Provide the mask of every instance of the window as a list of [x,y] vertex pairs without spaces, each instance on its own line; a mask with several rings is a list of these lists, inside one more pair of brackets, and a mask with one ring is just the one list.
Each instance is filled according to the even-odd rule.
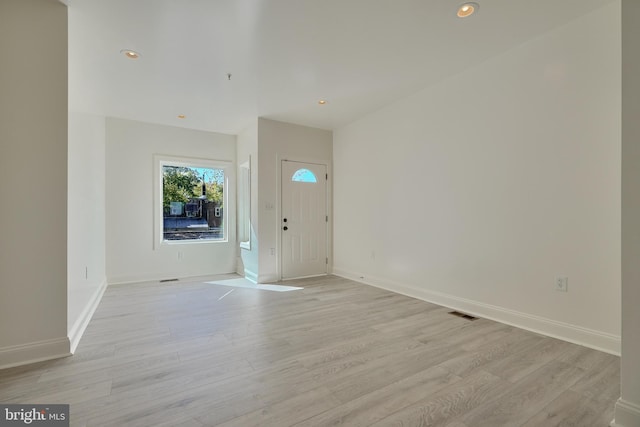
[[313,173],[312,171],[303,168],[298,170],[294,173],[292,177],[292,181],[297,182],[317,183],[317,181],[316,177]]
[[170,158],[161,159],[157,158],[158,189],[156,203],[156,218],[158,233],[157,243],[173,243],[227,241],[227,219],[225,213],[225,204],[228,199],[227,194],[227,163],[196,159]]
[[239,165],[238,174],[238,197],[237,201],[238,217],[238,236],[240,248],[250,250],[251,248],[251,240],[250,236],[251,232],[251,157],[247,161]]

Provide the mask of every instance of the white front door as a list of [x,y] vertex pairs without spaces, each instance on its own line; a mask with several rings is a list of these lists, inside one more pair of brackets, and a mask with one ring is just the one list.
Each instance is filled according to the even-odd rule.
[[297,162],[284,160],[282,164],[282,199],[281,237],[282,247],[282,275],[283,279],[327,274],[327,174],[327,165]]

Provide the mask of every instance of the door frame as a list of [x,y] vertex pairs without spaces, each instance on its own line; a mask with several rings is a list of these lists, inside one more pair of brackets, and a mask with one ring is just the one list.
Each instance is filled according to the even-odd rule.
[[[325,166],[327,172],[326,187],[326,207],[328,218],[326,225],[326,256],[328,260],[326,267],[326,275],[331,274],[333,267],[332,259],[333,245],[333,218],[332,187],[332,164],[330,160],[305,157],[278,156],[277,161],[277,201],[276,206],[277,224],[278,230],[276,243],[277,263],[278,276],[280,280],[292,280],[283,278],[283,256],[282,252],[283,248],[282,241],[282,218],[283,210],[282,206],[283,200],[282,173],[282,165],[284,161],[288,161],[321,165]],[[308,277],[319,276],[321,275],[314,275]]]

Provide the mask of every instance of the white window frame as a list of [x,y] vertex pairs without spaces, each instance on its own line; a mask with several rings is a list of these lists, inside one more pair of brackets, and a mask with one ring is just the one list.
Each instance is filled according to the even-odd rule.
[[[231,218],[234,213],[234,209],[230,209],[230,205],[229,194],[235,190],[231,188],[231,179],[233,171],[233,162],[230,161],[156,154],[153,156],[154,168],[154,187],[153,206],[154,250],[164,246],[178,245],[211,244],[227,243],[231,240],[229,235]],[[163,166],[175,166],[223,169],[224,173],[223,207],[223,239],[199,240],[164,240],[163,203]]]

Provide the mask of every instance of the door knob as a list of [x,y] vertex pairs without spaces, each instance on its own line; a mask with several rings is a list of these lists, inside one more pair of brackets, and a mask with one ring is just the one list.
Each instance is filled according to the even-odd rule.
[[284,225],[283,230],[287,231],[285,230],[288,230],[288,228],[289,227],[285,226]]

